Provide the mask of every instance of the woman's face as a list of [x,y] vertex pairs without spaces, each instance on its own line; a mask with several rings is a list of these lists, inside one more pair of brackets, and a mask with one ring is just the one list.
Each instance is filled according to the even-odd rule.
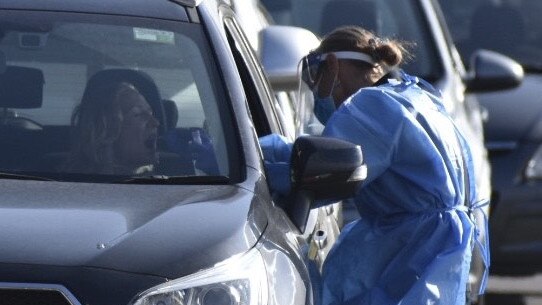
[[130,92],[123,92],[117,101],[120,105],[123,119],[122,122],[120,135],[115,144],[115,155],[117,163],[128,168],[136,169],[141,166],[153,164],[158,162],[157,145],[158,129],[159,123],[153,115],[153,111],[142,95],[132,88],[122,90],[130,90]]

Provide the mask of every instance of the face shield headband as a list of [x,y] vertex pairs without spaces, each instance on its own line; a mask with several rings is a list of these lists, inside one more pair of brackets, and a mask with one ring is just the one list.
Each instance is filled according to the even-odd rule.
[[309,53],[309,54],[301,59],[301,80],[307,84],[311,90],[315,86],[318,80],[318,75],[320,64],[326,59],[329,54],[334,54],[337,59],[349,59],[362,61],[374,66],[377,63],[368,54],[360,52],[348,51],[339,51],[337,52],[333,52],[321,54],[314,52]]

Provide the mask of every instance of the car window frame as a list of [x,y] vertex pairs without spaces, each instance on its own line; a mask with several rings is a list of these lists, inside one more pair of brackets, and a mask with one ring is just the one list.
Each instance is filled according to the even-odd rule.
[[451,58],[453,67],[459,74],[464,79],[466,72],[466,66],[459,53],[456,47],[452,37],[451,33],[444,16],[442,9],[438,0],[430,0],[430,2],[440,27],[447,46],[446,49]]
[[[238,67],[245,91],[249,91],[249,95],[246,95],[246,101],[250,110],[258,136],[263,136],[272,133],[278,133],[282,135],[287,135],[286,129],[277,110],[274,105],[274,94],[266,77],[263,69],[256,56],[233,11],[223,5],[221,8],[222,18],[229,44]],[[248,81],[252,85],[247,85]]]

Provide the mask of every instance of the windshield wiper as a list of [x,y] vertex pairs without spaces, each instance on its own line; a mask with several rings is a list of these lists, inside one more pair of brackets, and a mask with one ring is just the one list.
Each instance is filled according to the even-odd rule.
[[41,176],[26,175],[22,174],[4,172],[0,172],[0,179],[4,179],[23,180],[27,180],[46,181],[56,181],[56,180],[49,178]]
[[154,175],[149,176],[132,177],[116,182],[123,184],[225,184],[230,181],[229,177],[225,176],[176,176]]

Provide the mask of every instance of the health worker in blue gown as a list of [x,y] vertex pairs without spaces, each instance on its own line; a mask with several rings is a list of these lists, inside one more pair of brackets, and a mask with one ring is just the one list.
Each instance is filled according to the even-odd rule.
[[[361,146],[369,175],[353,199],[361,217],[344,228],[338,241],[325,260],[322,276],[322,301],[324,305],[347,304],[364,305],[465,304],[471,258],[475,240],[475,225],[471,218],[469,209],[477,199],[472,159],[468,145],[444,109],[439,94],[425,81],[404,73],[397,68],[409,54],[399,41],[378,38],[370,32],[358,27],[349,26],[339,28],[325,36],[319,47],[302,59],[302,81],[314,98],[314,114],[325,126],[322,135],[346,140]],[[269,137],[261,142],[276,150],[271,157],[284,156],[274,161],[287,162],[289,144],[276,137]],[[283,191],[288,191],[287,178],[276,171],[270,182]]]

